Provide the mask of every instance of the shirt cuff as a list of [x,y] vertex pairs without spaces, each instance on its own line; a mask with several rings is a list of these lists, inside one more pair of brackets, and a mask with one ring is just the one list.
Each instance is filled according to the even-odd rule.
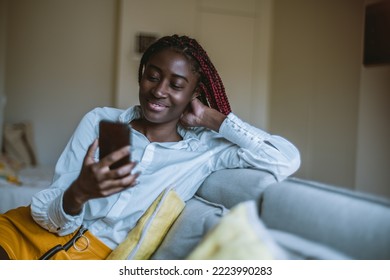
[[268,140],[271,136],[270,134],[258,128],[254,127],[238,118],[237,116],[230,112],[224,121],[221,126],[219,132],[222,136],[231,142],[236,144],[242,148],[255,149],[264,144],[264,141]]
[[55,228],[49,230],[53,232],[57,232],[60,235],[64,235],[69,234],[73,232],[80,226],[81,226],[85,210],[84,211],[84,206],[80,214],[74,216],[66,214],[63,208],[63,197],[64,193],[63,193],[55,199],[54,199],[48,210],[48,214],[52,224]]

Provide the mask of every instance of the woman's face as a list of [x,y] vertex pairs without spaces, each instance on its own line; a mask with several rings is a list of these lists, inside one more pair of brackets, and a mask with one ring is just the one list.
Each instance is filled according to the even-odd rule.
[[176,124],[190,102],[196,95],[195,90],[198,80],[198,75],[192,71],[191,64],[185,56],[171,49],[165,49],[155,54],[154,54],[146,64],[140,83],[139,95],[140,103],[144,116],[149,122],[161,124],[164,123],[174,123]]

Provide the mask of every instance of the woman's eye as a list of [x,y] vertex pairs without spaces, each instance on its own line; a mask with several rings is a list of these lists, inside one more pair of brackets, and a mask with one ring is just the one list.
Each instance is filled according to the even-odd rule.
[[171,81],[170,85],[172,89],[173,88],[175,90],[181,90],[186,86],[180,81]]
[[171,84],[171,87],[174,89],[179,90],[183,88],[181,85],[175,84]]
[[147,76],[148,80],[153,81],[158,81],[158,77],[154,76],[148,76],[148,78]]

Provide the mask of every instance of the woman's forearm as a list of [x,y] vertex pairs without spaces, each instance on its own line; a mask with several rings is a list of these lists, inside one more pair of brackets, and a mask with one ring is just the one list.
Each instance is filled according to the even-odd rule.
[[85,202],[82,198],[82,197],[77,191],[77,180],[72,183],[72,185],[64,192],[63,199],[63,208],[64,212],[72,216],[77,215],[82,211],[83,206]]
[[202,117],[202,126],[215,131],[218,132],[223,122],[226,118],[226,116],[218,111],[214,109],[210,108],[207,108],[204,113]]

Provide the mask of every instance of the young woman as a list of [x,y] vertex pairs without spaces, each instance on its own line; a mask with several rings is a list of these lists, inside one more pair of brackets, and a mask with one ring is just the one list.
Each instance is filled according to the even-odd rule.
[[[143,214],[165,188],[173,188],[182,200],[186,201],[192,197],[205,179],[214,171],[229,168],[255,168],[269,171],[280,181],[297,170],[300,164],[299,152],[290,142],[281,137],[269,134],[244,122],[231,112],[223,84],[217,72],[203,48],[193,38],[174,35],[161,38],[147,49],[142,58],[139,68],[139,105],[125,110],[110,108],[97,108],[86,114],[77,128],[58,161],[52,186],[34,196],[31,205],[31,214],[35,222],[55,236],[67,236],[83,226],[99,241],[111,251],[121,243]],[[99,161],[98,156],[98,125],[101,120],[117,121],[129,124],[131,128],[132,145],[116,151]],[[131,154],[132,162],[114,170],[108,168],[111,164]],[[22,258],[8,246],[0,240],[0,244],[11,258]]]

